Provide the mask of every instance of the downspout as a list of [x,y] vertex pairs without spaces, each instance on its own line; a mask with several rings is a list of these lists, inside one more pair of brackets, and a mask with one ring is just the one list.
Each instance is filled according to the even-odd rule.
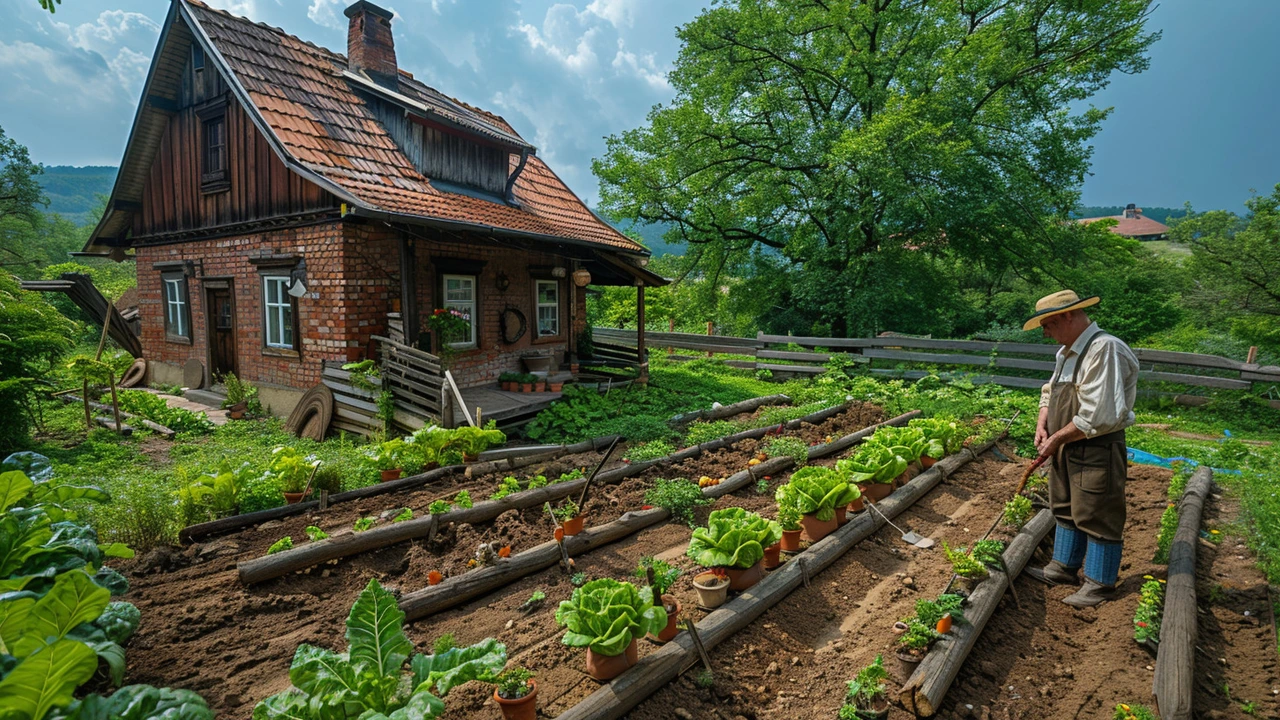
[[504,195],[505,199],[508,204],[515,204],[514,191],[514,186],[516,182],[527,162],[529,152],[527,148],[522,148],[519,163],[507,180]]

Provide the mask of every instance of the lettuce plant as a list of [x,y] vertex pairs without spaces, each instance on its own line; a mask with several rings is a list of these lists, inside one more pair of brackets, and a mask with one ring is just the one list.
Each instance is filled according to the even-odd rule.
[[791,487],[790,496],[794,498],[796,508],[803,514],[813,514],[821,521],[831,521],[835,515],[835,508],[847,505],[860,497],[860,491],[848,481],[848,476],[836,469],[819,466],[807,466],[794,472],[789,483]]
[[922,432],[927,443],[925,453],[929,458],[940,459],[959,450],[966,435],[958,422],[949,418],[934,418],[917,418],[910,420],[908,424],[908,428],[917,428]]
[[278,446],[273,451],[273,456],[267,474],[271,480],[277,484],[283,492],[303,492],[312,472],[319,463],[313,456],[303,456],[297,449],[287,446]]
[[907,469],[910,461],[904,456],[889,447],[865,444],[858,449],[853,457],[837,461],[836,469],[842,473],[848,473],[850,484],[869,482],[889,483]]
[[561,602],[556,612],[556,622],[568,629],[561,641],[570,647],[587,647],[596,653],[606,656],[616,656],[625,652],[632,640],[651,632],[656,634],[666,626],[668,618],[661,604],[655,605],[653,589],[647,586],[639,589],[633,584],[602,577],[575,589],[570,599]]
[[305,644],[298,646],[289,673],[293,687],[258,703],[253,712],[253,720],[319,720],[357,718],[368,720],[429,720],[444,713],[443,697],[454,687],[469,680],[490,678],[506,664],[506,647],[490,638],[469,647],[454,648],[432,655],[417,654],[410,659],[412,645],[402,629],[404,617],[394,596],[373,579],[358,597],[347,618],[348,652],[340,653]]
[[468,455],[477,455],[491,447],[506,443],[506,435],[496,428],[496,423],[491,421],[483,428],[465,426],[452,431],[453,437],[448,446]]
[[710,512],[707,528],[694,528],[686,554],[704,567],[750,568],[764,558],[764,548],[779,541],[782,536],[782,528],[777,522],[766,519],[755,513],[736,507],[732,507]]
[[865,441],[865,445],[884,447],[905,458],[909,464],[919,459],[925,452],[928,447],[928,442],[922,429],[918,427],[903,427],[885,426],[876,430],[874,434]]

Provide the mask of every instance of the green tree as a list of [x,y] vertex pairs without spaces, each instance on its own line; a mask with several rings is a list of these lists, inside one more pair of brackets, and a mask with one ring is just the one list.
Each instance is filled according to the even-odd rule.
[[1193,252],[1188,268],[1192,281],[1187,303],[1199,312],[1207,324],[1228,323],[1235,336],[1273,352],[1280,352],[1280,184],[1271,194],[1254,197],[1247,201],[1248,214],[1243,218],[1232,212],[1221,210],[1190,214],[1171,228],[1170,238],[1188,244]]
[[[1107,110],[1071,110],[1106,84],[1111,72],[1140,72],[1148,66],[1145,51],[1158,36],[1143,29],[1150,10],[1147,0],[952,0],[934,3],[906,0],[733,0],[714,6],[678,31],[684,46],[669,79],[678,93],[672,104],[652,110],[645,126],[608,138],[605,156],[595,162],[605,211],[619,217],[673,225],[665,239],[690,245],[689,256],[713,280],[758,247],[772,248],[795,269],[819,279],[807,294],[823,299],[816,313],[838,335],[862,328],[864,309],[893,300],[881,295],[917,275],[923,260],[907,252],[947,258],[993,275],[1010,268],[1030,277],[1056,272],[1055,257],[1082,229],[1065,221],[1078,200],[1094,137]],[[898,265],[912,274],[894,275]]]
[[37,178],[42,171],[40,166],[31,161],[26,147],[6,135],[0,127],[0,263],[7,266],[22,264],[30,261],[22,241],[28,236],[30,229],[43,219],[39,206],[47,204]]
[[0,457],[22,446],[27,439],[33,417],[33,397],[37,390],[39,379],[47,375],[62,355],[70,349],[75,325],[49,304],[40,294],[21,290],[15,277],[0,272],[0,418]]

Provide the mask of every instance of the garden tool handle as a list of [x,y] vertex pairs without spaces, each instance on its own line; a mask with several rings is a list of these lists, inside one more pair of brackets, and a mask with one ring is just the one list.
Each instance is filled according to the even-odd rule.
[[1022,492],[1029,480],[1030,476],[1051,457],[1043,454],[1035,460],[1028,468],[1023,475],[1017,489],[1014,494],[1016,496]]

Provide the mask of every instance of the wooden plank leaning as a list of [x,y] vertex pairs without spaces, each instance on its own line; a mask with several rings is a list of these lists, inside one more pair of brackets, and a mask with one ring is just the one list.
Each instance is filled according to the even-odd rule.
[[1200,466],[1189,480],[1179,505],[1179,522],[1170,550],[1166,591],[1158,652],[1154,674],[1153,689],[1160,715],[1165,720],[1191,720],[1193,712],[1194,665],[1198,630],[1195,582],[1196,578],[1196,555],[1204,502],[1213,484],[1212,472],[1207,466]]
[[988,578],[976,588],[964,610],[965,622],[954,624],[951,633],[936,643],[901,689],[899,697],[900,702],[919,717],[929,717],[937,712],[945,695],[988,621],[1011,584],[1027,563],[1035,549],[1054,526],[1052,511],[1046,509],[1040,511],[1031,521],[1027,522],[1003,553],[1004,572],[992,570]]
[[[710,650],[756,620],[767,610],[780,602],[804,583],[804,576],[811,578],[831,565],[855,545],[881,528],[886,523],[882,516],[872,513],[862,513],[843,527],[798,555],[796,561],[788,562],[754,586],[705,617],[697,626],[704,645]],[[639,663],[558,716],[559,720],[616,720],[699,661],[688,633],[684,632],[655,652],[642,658]],[[967,448],[942,460],[876,505],[890,520],[931,490],[947,476],[991,447],[990,442],[973,449]]]

